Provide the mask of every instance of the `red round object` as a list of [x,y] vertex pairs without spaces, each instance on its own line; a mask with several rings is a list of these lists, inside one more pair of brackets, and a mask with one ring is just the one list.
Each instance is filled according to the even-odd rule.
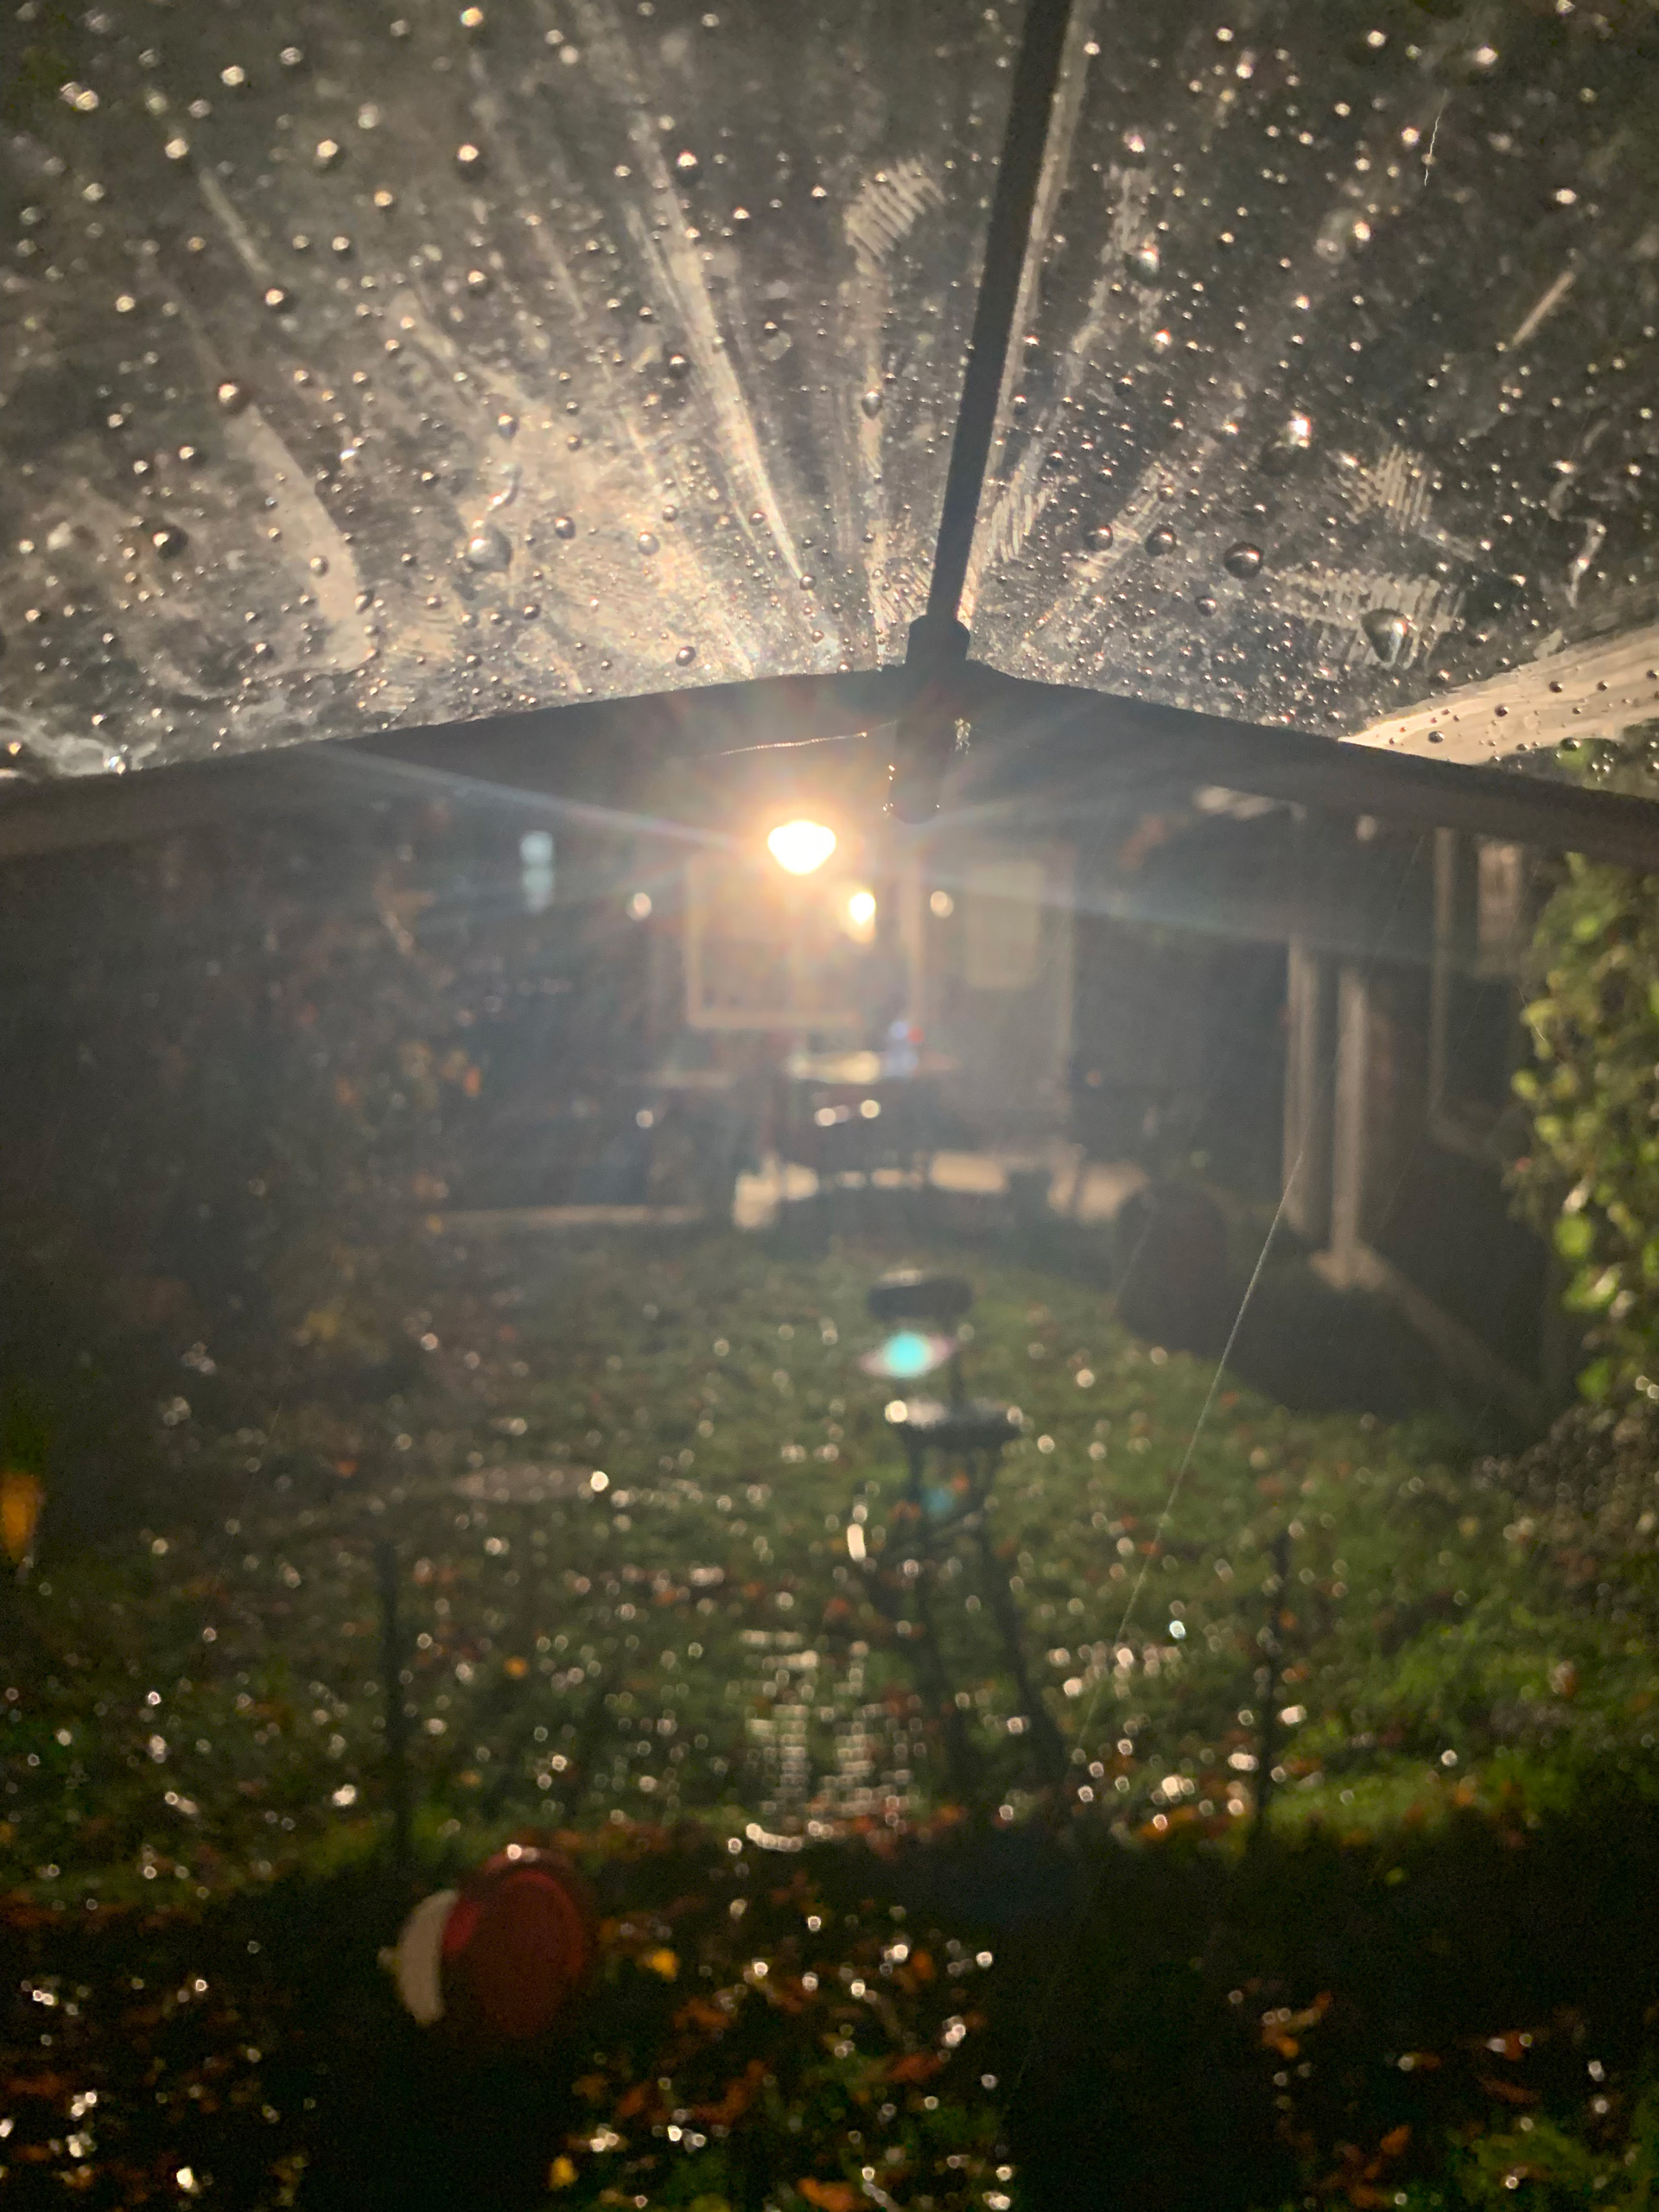
[[442,1967],[446,2012],[454,2020],[508,2041],[531,2040],[549,2030],[588,1978],[594,1954],[594,1926],[585,1895],[573,1871],[549,1854],[524,1849],[493,1859],[465,1884],[445,1925],[442,1942]]

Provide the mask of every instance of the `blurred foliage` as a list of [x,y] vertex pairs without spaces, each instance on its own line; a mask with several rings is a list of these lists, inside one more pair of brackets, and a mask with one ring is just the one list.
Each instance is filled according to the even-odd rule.
[[[1515,1088],[1531,1114],[1532,1149],[1513,1169],[1512,1182],[1522,1211],[1551,1242],[1567,1272],[1566,1305],[1586,1321],[1589,1360],[1579,1379],[1584,1395],[1597,1402],[1640,1391],[1659,1397],[1659,880],[1570,855],[1536,926],[1525,1017],[1533,1038],[1534,1065],[1516,1075]],[[1621,741],[1563,747],[1563,765],[1573,777],[1600,787],[1654,795],[1656,725]]]

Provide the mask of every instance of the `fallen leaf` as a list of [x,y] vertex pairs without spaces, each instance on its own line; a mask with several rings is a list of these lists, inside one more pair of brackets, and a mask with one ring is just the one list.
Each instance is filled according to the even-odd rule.
[[860,2196],[850,2185],[844,2183],[822,2183],[810,2177],[796,2183],[797,2191],[810,2203],[819,2208],[821,2212],[860,2212]]

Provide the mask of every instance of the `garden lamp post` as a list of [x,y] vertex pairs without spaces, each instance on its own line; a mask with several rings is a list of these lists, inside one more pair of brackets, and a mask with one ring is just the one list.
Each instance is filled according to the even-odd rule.
[[[938,1539],[963,1534],[975,1538],[986,1593],[1032,1741],[1033,1764],[1042,1783],[1058,1785],[1067,1763],[1063,1739],[1030,1674],[1019,1610],[1005,1565],[997,1554],[989,1523],[991,1492],[1002,1447],[1020,1433],[1020,1416],[1003,1403],[968,1397],[961,1363],[960,1325],[972,1302],[972,1287],[960,1278],[906,1271],[885,1276],[868,1294],[870,1312],[895,1332],[861,1363],[867,1371],[907,1381],[943,1366],[948,1376],[949,1399],[895,1398],[886,1411],[906,1454],[906,1487],[893,1521],[904,1528],[897,1588],[887,1585],[889,1618],[898,1619],[897,1598],[906,1588],[913,1592],[918,1618],[924,1691],[943,1718],[948,1765],[957,1785],[970,1764],[963,1713],[949,1688],[932,1618],[929,1586],[937,1568]],[[866,1569],[873,1592],[885,1592],[874,1560]]]

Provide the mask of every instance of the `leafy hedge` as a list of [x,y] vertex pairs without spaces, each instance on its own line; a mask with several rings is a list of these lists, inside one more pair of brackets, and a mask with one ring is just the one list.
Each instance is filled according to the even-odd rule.
[[[1571,856],[1539,920],[1533,944],[1526,1020],[1532,1033],[1535,1064],[1516,1075],[1515,1089],[1531,1113],[1532,1145],[1512,1173],[1521,1210],[1548,1239],[1567,1268],[1566,1304],[1586,1319],[1588,1361],[1579,1379],[1584,1395],[1599,1402],[1638,1390],[1659,1399],[1659,879]],[[1651,790],[1650,744],[1573,748],[1573,766],[1586,780]]]

